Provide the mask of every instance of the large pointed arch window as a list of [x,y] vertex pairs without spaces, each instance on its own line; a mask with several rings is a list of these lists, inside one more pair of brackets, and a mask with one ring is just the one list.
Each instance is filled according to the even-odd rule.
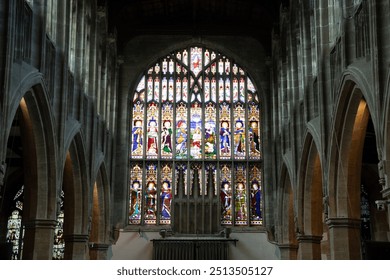
[[[219,227],[233,225],[239,226],[262,225],[263,220],[262,175],[260,100],[257,90],[246,72],[233,60],[218,52],[204,47],[195,46],[175,51],[160,59],[143,74],[130,100],[130,145],[129,224],[148,225],[164,225],[174,223],[178,226],[181,217],[188,219],[196,219],[191,215],[196,211],[203,213],[216,212],[209,215]],[[184,211],[181,202],[190,201],[193,196],[204,204],[192,203]]]

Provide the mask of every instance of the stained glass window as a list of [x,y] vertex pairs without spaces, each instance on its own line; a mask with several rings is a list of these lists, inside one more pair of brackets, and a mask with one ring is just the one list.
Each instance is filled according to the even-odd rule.
[[59,211],[57,215],[57,224],[54,230],[54,234],[53,253],[53,260],[62,260],[64,259],[65,247],[65,243],[63,234],[64,232],[64,226],[63,228],[64,222],[64,192],[62,189],[59,204]]
[[139,81],[131,98],[131,108],[129,145],[130,149],[129,212],[129,224],[144,225],[170,225],[175,215],[174,201],[185,196],[218,196],[218,218],[221,226],[262,226],[263,215],[262,157],[261,134],[261,100],[254,84],[244,69],[232,59],[217,51],[199,46],[193,46],[169,53],[147,69]]
[[10,216],[8,218],[6,240],[7,244],[11,247],[11,254],[10,258],[13,260],[18,260],[22,259],[23,244],[24,230],[24,226],[22,226],[23,201],[24,186],[21,187],[14,197],[13,202],[14,200],[14,206]]

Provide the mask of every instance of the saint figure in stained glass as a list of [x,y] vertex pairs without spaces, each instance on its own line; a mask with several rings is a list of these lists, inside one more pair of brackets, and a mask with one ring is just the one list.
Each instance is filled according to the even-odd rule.
[[244,156],[245,154],[245,136],[244,125],[243,121],[239,119],[240,120],[237,120],[235,124],[234,139],[234,147],[235,155],[240,156]]
[[176,143],[176,152],[178,155],[182,155],[186,154],[187,148],[187,125],[186,121],[182,120],[180,120],[177,124]]
[[143,135],[142,122],[141,120],[137,120],[134,122],[134,126],[132,130],[132,137],[133,141],[132,146],[132,150],[134,154],[137,153],[142,153],[142,142]]
[[252,154],[260,153],[260,142],[258,132],[258,122],[254,121],[250,122],[249,133],[250,149]]
[[156,120],[152,118],[149,122],[149,126],[147,132],[147,150],[149,155],[157,155],[158,151],[158,129]]
[[235,200],[236,218],[237,221],[245,221],[247,217],[247,211],[246,198],[246,194],[245,187],[243,183],[239,182],[237,185],[236,190]]
[[230,220],[232,215],[231,210],[231,199],[232,201],[231,194],[231,189],[229,183],[230,182],[225,181],[223,182],[222,182],[220,190],[220,197],[222,210],[221,214],[222,216],[222,220]]
[[157,205],[156,203],[157,191],[155,182],[149,182],[147,187],[146,192],[145,199],[146,203],[145,219],[150,220],[154,220],[156,219]]
[[221,125],[220,134],[221,153],[224,154],[230,154],[230,134],[229,124],[227,121],[223,121]]
[[171,121],[169,120],[165,120],[167,121],[164,121],[161,135],[162,143],[162,150],[163,154],[169,154],[169,156],[172,152],[172,134]]
[[170,219],[171,217],[171,205],[172,195],[171,191],[170,182],[168,181],[164,181],[162,185],[162,191],[160,196],[161,204],[161,219]]
[[130,211],[129,215],[131,220],[136,220],[140,219],[141,215],[140,216],[141,198],[141,189],[140,182],[136,181],[134,181],[131,188],[130,199]]
[[252,183],[251,190],[251,211],[252,216],[251,218],[255,220],[259,220],[262,217],[261,212],[261,192],[259,188],[259,185],[257,181],[255,181]]

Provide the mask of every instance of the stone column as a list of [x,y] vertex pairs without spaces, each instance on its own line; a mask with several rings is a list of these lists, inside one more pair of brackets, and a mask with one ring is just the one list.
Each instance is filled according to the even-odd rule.
[[297,236],[298,244],[298,259],[307,260],[320,260],[321,258],[321,244],[322,236],[306,235],[299,235]]
[[[382,160],[378,163],[379,179],[379,183],[382,188],[382,191],[381,191],[383,199],[387,201],[385,207],[387,207],[387,220],[389,227],[390,225],[390,186],[388,186],[386,178],[386,161]],[[387,240],[390,241],[390,228],[388,228],[387,235]]]
[[[390,188],[385,188],[387,189],[383,189],[381,193],[382,193],[382,197],[384,198],[385,207],[387,208],[387,222],[390,227]],[[387,235],[387,240],[390,241],[390,228],[388,228]]]
[[108,259],[108,255],[107,253],[110,245],[108,244],[90,243],[89,248],[89,255],[91,260],[106,260]]
[[361,259],[361,245],[360,226],[361,222],[360,219],[354,219],[346,218],[337,217],[333,218],[329,218],[325,221],[329,228],[329,239],[330,245],[331,259],[340,260],[348,260]]
[[289,244],[279,244],[278,246],[280,251],[281,259],[282,260],[296,260],[297,258],[297,253],[298,247],[297,245]]
[[83,260],[88,259],[88,245],[89,235],[83,234],[69,234],[71,235],[66,235],[64,236],[65,246],[65,254],[64,259],[77,260]]
[[33,260],[51,260],[53,253],[54,231],[58,221],[52,220],[38,220],[23,221],[23,225],[25,226],[25,229],[23,241],[23,248],[22,259]]

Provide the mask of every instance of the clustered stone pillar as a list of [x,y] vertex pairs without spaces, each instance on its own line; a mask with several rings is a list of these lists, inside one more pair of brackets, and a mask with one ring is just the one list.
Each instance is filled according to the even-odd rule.
[[322,236],[308,235],[298,235],[297,238],[299,244],[298,249],[298,259],[307,260],[320,260],[321,258],[321,244]]
[[333,218],[329,218],[325,221],[329,228],[331,259],[340,260],[348,260],[361,259],[360,244],[360,226],[361,222],[360,219],[354,219],[338,217]]
[[281,260],[296,260],[297,258],[298,245],[289,244],[279,244],[278,246],[281,254],[280,257]]
[[58,222],[54,220],[45,220],[37,219],[35,220],[23,221],[23,225],[25,226],[25,231],[23,241],[23,252],[22,259],[33,260],[48,260],[52,259],[53,251],[53,246],[54,230]]
[[65,259],[78,260],[84,260],[89,258],[87,252],[88,254],[88,247],[89,235],[83,234],[69,234],[71,235],[66,235],[64,236],[65,246]]
[[109,244],[91,243],[89,245],[89,255],[91,260],[107,260],[108,258],[108,249],[110,245]]

